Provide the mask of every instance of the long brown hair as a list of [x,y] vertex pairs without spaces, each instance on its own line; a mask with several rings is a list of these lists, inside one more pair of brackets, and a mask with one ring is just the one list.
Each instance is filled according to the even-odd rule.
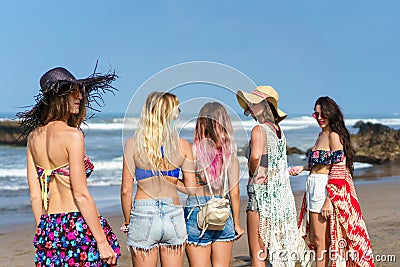
[[[23,133],[20,138],[26,138],[29,134],[31,132],[38,127],[43,126],[52,121],[67,119],[67,124],[72,127],[80,128],[80,125],[85,121],[86,117],[87,106],[88,98],[86,93],[82,91],[82,100],[80,101],[79,114],[70,114],[69,96],[72,86],[76,86],[71,83],[67,83],[62,86],[57,94],[52,91],[47,92],[44,94],[40,95],[40,101],[29,111],[17,113],[17,116],[21,119],[20,124],[23,130]],[[78,90],[82,90],[81,86]]]
[[332,132],[336,132],[339,136],[344,149],[344,151],[346,158],[346,165],[351,174],[353,174],[354,168],[354,161],[355,151],[351,143],[350,133],[349,132],[345,125],[344,118],[342,112],[340,108],[334,100],[327,96],[323,96],[325,97],[320,97],[316,100],[314,109],[316,105],[321,105],[321,110],[323,114],[329,121],[329,125]]
[[[86,94],[82,91],[82,100],[80,101],[79,114],[71,114],[70,112],[69,97],[70,93],[68,92],[71,90],[66,90],[66,93],[59,95],[55,95],[50,92],[44,95],[44,104],[39,112],[39,118],[42,126],[52,121],[59,120],[63,120],[67,118],[67,124],[72,127],[80,128],[80,126],[86,117],[86,107],[87,99]],[[70,85],[66,84],[65,87],[73,86]],[[79,90],[83,90],[80,87]]]

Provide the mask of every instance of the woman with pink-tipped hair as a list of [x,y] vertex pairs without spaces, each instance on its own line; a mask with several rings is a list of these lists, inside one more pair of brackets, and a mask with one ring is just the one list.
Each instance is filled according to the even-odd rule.
[[[240,208],[239,175],[239,166],[236,154],[236,144],[234,139],[232,126],[230,118],[224,106],[216,102],[209,102],[204,105],[200,111],[196,124],[192,149],[195,161],[196,173],[196,196],[187,197],[185,212],[186,225],[188,236],[186,251],[190,266],[195,267],[210,266],[210,261],[213,266],[230,266],[232,253],[233,241],[243,235],[244,231],[239,222]],[[207,230],[203,231],[198,227],[197,216],[201,206],[211,199],[212,195],[216,197],[225,197],[225,195],[229,195],[232,216],[228,219],[223,230]]]

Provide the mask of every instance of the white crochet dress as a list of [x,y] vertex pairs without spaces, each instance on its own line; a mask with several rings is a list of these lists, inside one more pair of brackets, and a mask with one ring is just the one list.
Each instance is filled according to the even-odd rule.
[[264,242],[265,247],[268,251],[268,258],[273,266],[295,266],[299,243],[301,242],[297,226],[296,211],[294,197],[291,189],[287,165],[286,144],[286,140],[283,131],[280,139],[276,136],[275,131],[269,126],[262,124],[266,132],[267,139],[268,159],[268,168],[259,167],[254,175],[268,177],[268,181],[263,184],[254,184],[255,193],[258,205],[260,216],[259,231],[261,240]]

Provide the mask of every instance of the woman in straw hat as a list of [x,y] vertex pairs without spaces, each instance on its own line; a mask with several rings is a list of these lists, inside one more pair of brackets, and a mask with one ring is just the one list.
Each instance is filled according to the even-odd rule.
[[[138,126],[134,136],[126,141],[124,152],[121,191],[121,202],[125,220],[122,227],[128,234],[128,243],[131,253],[133,265],[147,267],[157,265],[158,255],[162,266],[183,266],[184,247],[187,237],[183,209],[177,192],[178,183],[182,182],[184,186],[190,188],[196,186],[194,170],[193,157],[190,145],[186,140],[179,138],[175,123],[180,114],[179,101],[175,94],[164,92],[152,92],[147,97],[142,110]],[[133,202],[133,188],[136,179],[138,186]]]
[[86,180],[93,169],[93,165],[85,154],[84,141],[84,136],[80,128],[81,123],[85,120],[87,108],[93,108],[90,102],[102,100],[101,94],[107,91],[112,91],[111,83],[117,77],[113,72],[105,75],[94,73],[86,79],[76,79],[66,68],[58,67],[46,72],[40,79],[41,92],[36,97],[37,104],[30,110],[18,114],[23,131],[28,140],[27,145],[27,172],[32,210],[37,226],[33,243],[36,249],[35,262],[36,266],[95,266],[114,265],[120,255],[120,249],[115,235],[107,222],[99,213],[88,189]]
[[[304,170],[310,171],[307,181],[305,194],[299,220],[300,229],[305,239],[309,235],[310,247],[316,250],[316,266],[328,266],[329,260],[333,259],[330,266],[373,266],[372,254],[370,242],[359,204],[357,198],[352,179],[354,156],[355,152],[352,146],[349,132],[345,126],[344,120],[341,110],[334,100],[327,96],[318,98],[314,106],[313,118],[315,118],[321,129],[315,144],[308,155],[308,164],[304,166],[294,166],[289,171],[291,175],[297,175]],[[324,252],[330,247],[331,253],[339,253],[330,257]]]
[[300,240],[296,223],[296,212],[294,198],[292,193],[287,169],[286,140],[283,132],[278,123],[286,118],[286,114],[278,108],[279,94],[270,86],[259,86],[251,93],[237,91],[237,99],[240,105],[244,109],[245,115],[250,115],[259,123],[251,130],[251,139],[246,154],[249,170],[247,218],[248,241],[252,266],[266,266],[266,259],[271,262],[273,266],[295,266],[295,260],[288,255],[296,251]]
[[[185,211],[186,226],[188,234],[188,238],[186,250],[190,266],[193,267],[199,267],[210,266],[210,261],[213,266],[230,266],[232,253],[233,241],[239,238],[244,234],[244,230],[240,225],[240,203],[239,180],[239,165],[236,153],[237,149],[233,134],[233,130],[230,118],[224,106],[216,102],[209,102],[202,107],[197,118],[193,141],[193,152],[195,160],[197,189],[196,196],[189,197],[186,202]],[[222,230],[208,229],[204,228],[200,230],[197,216],[200,210],[200,206],[204,206],[214,195],[217,198],[223,198],[229,195],[231,214]]]

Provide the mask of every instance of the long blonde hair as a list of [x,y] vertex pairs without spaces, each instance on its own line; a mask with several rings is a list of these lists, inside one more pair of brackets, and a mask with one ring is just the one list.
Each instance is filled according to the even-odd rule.
[[174,123],[179,115],[179,108],[178,110],[179,101],[176,95],[164,92],[152,92],[147,96],[145,104],[143,107],[137,130],[134,135],[136,144],[135,145],[139,155],[147,155],[147,158],[153,170],[161,170],[167,168],[167,159],[172,159],[179,149],[179,138],[177,130]]

